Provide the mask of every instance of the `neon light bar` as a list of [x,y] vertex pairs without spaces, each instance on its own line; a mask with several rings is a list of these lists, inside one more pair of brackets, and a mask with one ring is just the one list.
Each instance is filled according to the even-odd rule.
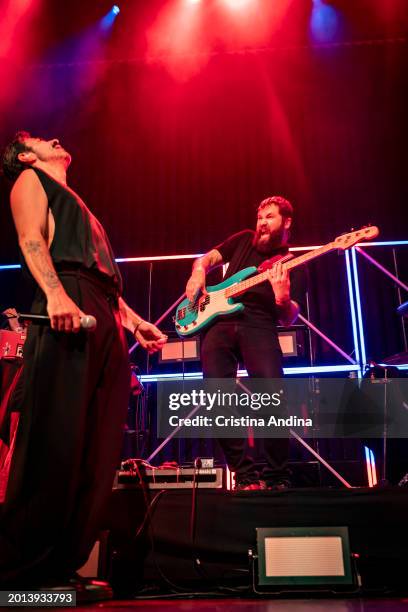
[[[137,257],[119,258],[115,258],[115,261],[118,263],[141,262],[160,261],[169,261],[180,260],[195,259],[202,256],[204,253],[199,253],[195,254],[176,255],[158,256],[149,256]],[[301,247],[292,247],[288,250],[293,251],[305,251],[314,250],[320,248],[320,246],[305,246]],[[8,265],[0,265],[0,270],[17,269],[22,267],[18,264],[12,264]]]
[[[204,254],[198,254],[175,255],[161,256],[134,257],[126,258],[116,258],[115,261],[119,263],[130,262],[162,261],[171,260],[177,260],[197,258]],[[356,246],[364,247],[381,246],[399,246],[408,245],[408,240],[399,240],[397,241],[367,242],[358,243]],[[323,245],[313,245],[309,246],[292,247],[288,250],[293,252],[300,251],[305,251],[314,250]],[[19,264],[13,264],[9,265],[0,265],[0,270],[17,269],[21,267]]]
[[387,276],[395,283],[404,290],[408,292],[408,286],[404,283],[396,276],[389,271],[386,267],[379,263],[376,259],[372,257],[362,249],[356,246],[356,251],[364,257],[373,265],[378,268],[381,272]]
[[357,262],[356,251],[354,246],[351,250],[351,255],[353,266],[353,274],[354,280],[356,301],[357,317],[360,336],[361,350],[361,359],[364,366],[367,362],[366,355],[365,342],[364,333],[362,312],[361,303],[359,282]]
[[371,489],[373,486],[373,479],[371,462],[370,457],[370,449],[366,446],[364,446],[366,465],[367,475],[368,481],[368,485]]
[[[355,352],[355,357],[357,362],[360,363],[360,353],[358,340],[356,319],[356,315],[354,297],[350,264],[350,258],[349,253],[347,250],[345,253],[346,267],[348,286],[349,297],[350,305],[350,309],[352,325],[353,340]],[[360,369],[359,377],[361,377],[361,371]]]
[[[360,367],[357,365],[348,365],[317,366],[307,367],[291,367],[283,368],[284,374],[290,375],[299,374],[330,373],[342,372],[359,371]],[[154,382],[170,380],[198,380],[203,378],[202,372],[191,372],[189,373],[173,373],[150,375],[141,375],[140,378],[142,382]],[[240,377],[247,377],[247,373],[246,370],[239,370],[237,374]]]
[[375,460],[374,454],[372,450],[370,448],[370,458],[371,470],[373,482],[373,486],[376,486],[378,482],[377,477],[376,465]]
[[305,251],[314,250],[319,248],[324,245],[315,245],[313,246],[309,246],[291,247],[290,246],[289,251],[293,252],[307,250]]
[[[198,254],[175,255],[161,256],[129,257],[130,258],[117,258],[114,260],[118,263],[135,262],[164,261],[189,259],[194,259],[203,255],[202,252]],[[408,240],[401,240],[399,241],[367,242],[359,243],[355,246],[365,247],[380,246],[399,246],[408,245]],[[292,252],[303,251],[308,251],[318,249],[321,245],[314,245],[310,246],[292,247],[288,250]],[[0,265],[0,270],[17,269],[22,267],[18,264],[12,264],[8,265]]]
[[[199,253],[195,254],[178,255],[158,256],[131,257],[125,258],[117,258],[114,260],[118,263],[131,262],[138,262],[161,261],[179,260],[188,259],[194,259],[203,256],[203,253]],[[321,245],[317,246],[309,246],[293,247],[289,248],[289,251],[308,251],[318,249]]]
[[399,240],[397,241],[392,241],[370,242],[366,242],[358,243],[354,246],[364,247],[381,246],[399,246],[408,245],[408,240]]
[[118,263],[129,262],[138,262],[161,261],[179,260],[188,259],[194,259],[202,256],[204,254],[189,254],[185,255],[180,255],[158,256],[139,257],[121,258],[117,258],[114,260]]
[[[185,255],[181,255],[159,256],[139,257],[121,258],[115,258],[116,263],[137,262],[163,261],[181,260],[186,259],[195,259],[198,257],[202,256],[202,254],[189,254]],[[17,269],[21,268],[21,265],[17,264],[11,264],[9,265],[0,265],[0,270]]]
[[283,368],[284,373],[289,375],[294,374],[303,374],[341,372],[359,371],[361,366],[357,365],[350,364],[348,365],[337,365],[327,366],[291,367]]
[[408,370],[408,364],[401,364],[397,365],[393,364],[380,363],[377,365],[380,365],[382,367],[395,367],[399,370]]

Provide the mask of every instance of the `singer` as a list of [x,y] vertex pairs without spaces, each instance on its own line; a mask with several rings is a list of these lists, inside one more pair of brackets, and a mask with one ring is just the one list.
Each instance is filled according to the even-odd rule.
[[[122,325],[127,327],[146,350],[153,353],[165,343],[166,337],[153,325],[145,321],[128,306],[122,297],[122,280],[107,236],[102,226],[80,198],[67,184],[66,172],[72,158],[56,139],[45,140],[20,131],[5,150],[3,157],[4,174],[14,182],[11,194],[11,209],[17,232],[24,268],[38,283],[32,313],[50,317],[50,326],[31,323],[25,347],[20,420],[6,497],[0,512],[0,588],[28,589],[70,583],[80,590],[86,587],[72,582],[74,573],[86,560],[97,536],[103,511],[111,490],[115,469],[118,463],[129,394],[130,377],[127,346]],[[95,317],[98,325],[93,333],[80,328],[80,319],[87,315]]]

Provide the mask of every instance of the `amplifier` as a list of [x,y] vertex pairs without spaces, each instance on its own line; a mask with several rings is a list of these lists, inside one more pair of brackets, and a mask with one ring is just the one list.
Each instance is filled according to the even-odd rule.
[[[180,467],[175,469],[143,468],[141,470],[143,481],[149,489],[192,489],[193,485],[202,488],[210,489],[223,487],[223,468],[201,468],[197,469]],[[113,489],[121,489],[136,488],[140,487],[140,479],[137,471],[128,471],[118,470],[114,479]]]
[[8,330],[0,330],[0,358],[11,359],[18,357],[22,358],[23,354],[23,347],[26,337],[26,332],[19,332]]

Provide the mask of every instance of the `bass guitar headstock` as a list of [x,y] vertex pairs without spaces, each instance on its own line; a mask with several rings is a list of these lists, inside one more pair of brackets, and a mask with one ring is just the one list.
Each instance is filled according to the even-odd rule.
[[355,231],[354,231],[338,236],[333,242],[333,247],[345,250],[352,247],[359,242],[371,240],[375,238],[379,235],[379,231],[378,227],[374,226],[368,226]]

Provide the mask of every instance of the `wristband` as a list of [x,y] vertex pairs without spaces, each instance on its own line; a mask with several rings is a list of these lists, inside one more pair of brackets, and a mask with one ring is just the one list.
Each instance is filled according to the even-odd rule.
[[144,321],[145,320],[141,319],[140,320],[136,325],[133,331],[133,336],[136,333],[139,327]]

